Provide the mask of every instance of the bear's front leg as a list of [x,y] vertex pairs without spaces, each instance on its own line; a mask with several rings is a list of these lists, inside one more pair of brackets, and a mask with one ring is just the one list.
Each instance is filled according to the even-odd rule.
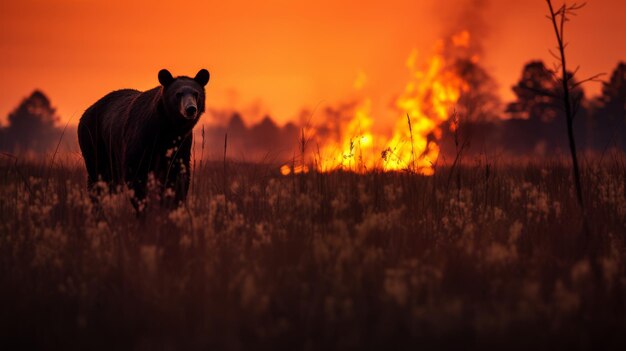
[[165,188],[165,193],[163,197],[163,206],[170,209],[176,208],[186,201],[187,196],[190,184],[190,162],[192,142],[192,136],[191,133],[182,140],[169,162],[168,169],[164,182]]

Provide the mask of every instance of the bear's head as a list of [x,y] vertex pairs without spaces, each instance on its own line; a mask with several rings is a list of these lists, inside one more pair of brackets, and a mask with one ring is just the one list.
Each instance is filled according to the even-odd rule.
[[174,78],[168,70],[162,69],[158,74],[158,78],[163,90],[162,96],[167,114],[176,120],[181,121],[196,121],[204,111],[205,105],[205,87],[210,78],[209,72],[205,69],[201,69],[194,78],[183,76]]

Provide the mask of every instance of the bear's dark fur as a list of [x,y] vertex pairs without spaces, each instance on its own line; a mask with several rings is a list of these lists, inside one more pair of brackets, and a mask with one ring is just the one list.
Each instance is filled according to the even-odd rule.
[[189,167],[192,142],[192,130],[205,108],[205,86],[210,78],[208,70],[203,69],[193,78],[183,76],[175,78],[166,70],[161,70],[158,75],[160,86],[144,92],[128,89],[115,91],[107,95],[86,110],[80,121],[78,129],[78,137],[88,174],[88,187],[93,195],[98,181],[105,181],[112,190],[126,185],[134,191],[133,204],[138,211],[143,211],[149,174],[153,174],[156,185],[161,191],[161,199],[165,205],[175,206],[186,199],[190,178]]

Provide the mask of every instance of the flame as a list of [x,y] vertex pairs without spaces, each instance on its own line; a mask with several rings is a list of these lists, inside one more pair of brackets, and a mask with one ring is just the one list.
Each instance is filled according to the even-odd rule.
[[[468,85],[457,73],[447,52],[449,48],[470,49],[470,32],[463,31],[444,41],[437,42],[433,55],[421,64],[417,50],[412,51],[406,62],[410,75],[403,91],[395,101],[396,122],[390,135],[376,134],[373,129],[374,122],[371,112],[371,99],[365,99],[355,106],[353,114],[346,120],[331,121],[324,129],[331,131],[330,136],[316,138],[317,150],[314,161],[316,170],[322,172],[344,170],[361,173],[376,169],[387,171],[408,171],[426,175],[435,174],[434,165],[439,156],[440,148],[437,142],[442,138],[442,126],[450,117],[461,95],[469,89]],[[361,89],[367,80],[364,72],[359,72],[354,88]],[[292,170],[288,165],[280,169],[283,174],[289,174]],[[479,60],[476,55],[470,59]]]
[[470,35],[469,31],[465,30],[455,35],[453,35],[451,39],[454,46],[459,47],[469,48],[470,44]]
[[[442,47],[428,62],[425,70],[419,70],[415,65],[416,59],[412,58],[406,62],[411,72],[411,78],[407,84],[403,93],[396,101],[396,106],[404,118],[399,118],[392,137],[383,154],[383,170],[401,170],[406,169],[426,175],[434,174],[433,166],[439,155],[440,150],[437,142],[442,136],[441,124],[448,120],[455,105],[463,92],[469,88],[463,79],[450,69],[442,53]],[[414,51],[410,57],[416,57],[418,52]]]
[[283,176],[286,176],[292,174],[308,173],[310,168],[306,165],[302,165],[298,164],[290,166],[291,165],[284,164],[286,165],[281,166],[280,171]]
[[321,141],[323,146],[318,150],[317,169],[322,172],[340,169],[356,171],[361,173],[373,169],[376,164],[376,157],[370,157],[374,155],[374,136],[372,132],[373,123],[373,119],[371,115],[371,100],[366,99],[356,107],[352,120],[340,124],[337,129],[340,134],[338,138]]

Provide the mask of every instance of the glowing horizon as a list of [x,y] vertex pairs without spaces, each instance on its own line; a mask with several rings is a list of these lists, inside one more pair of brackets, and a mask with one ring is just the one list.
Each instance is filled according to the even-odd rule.
[[[476,26],[473,14],[462,16],[469,4],[481,4],[487,1],[448,0],[441,2],[431,0],[419,2],[400,0],[364,4],[358,1],[301,3],[274,0],[265,3],[191,1],[176,7],[165,1],[142,1],[27,0],[0,4],[0,71],[5,79],[0,96],[0,122],[5,123],[6,117],[20,101],[35,89],[41,89],[50,97],[63,123],[69,119],[75,124],[88,106],[110,91],[123,88],[148,89],[158,85],[156,77],[159,68],[168,68],[176,75],[193,75],[200,67],[210,69],[212,78],[206,91],[209,107],[244,110],[245,122],[255,122],[265,113],[281,124],[296,119],[301,109],[312,109],[321,104],[332,104],[361,94],[372,98],[373,118],[386,118],[380,111],[387,107],[392,96],[401,94],[407,75],[404,61],[413,48],[427,52],[436,40],[464,26]],[[514,3],[492,2],[483,9],[469,9],[485,13],[486,25],[478,25],[477,33],[484,49],[480,60],[500,85],[499,93],[504,101],[512,99],[510,88],[517,80],[525,63],[539,58],[549,64],[553,62],[548,50],[555,46],[549,22],[544,17],[547,11],[544,0],[525,0]],[[620,60],[626,60],[626,48],[609,40],[626,31],[626,24],[619,19],[626,10],[626,4],[618,1],[589,2],[568,27],[570,63],[581,66],[580,78],[599,72],[610,74]],[[600,88],[597,83],[585,86],[588,96],[597,94]],[[360,79],[362,88],[356,93],[354,83]],[[457,18],[467,18],[467,23],[454,23]]]

